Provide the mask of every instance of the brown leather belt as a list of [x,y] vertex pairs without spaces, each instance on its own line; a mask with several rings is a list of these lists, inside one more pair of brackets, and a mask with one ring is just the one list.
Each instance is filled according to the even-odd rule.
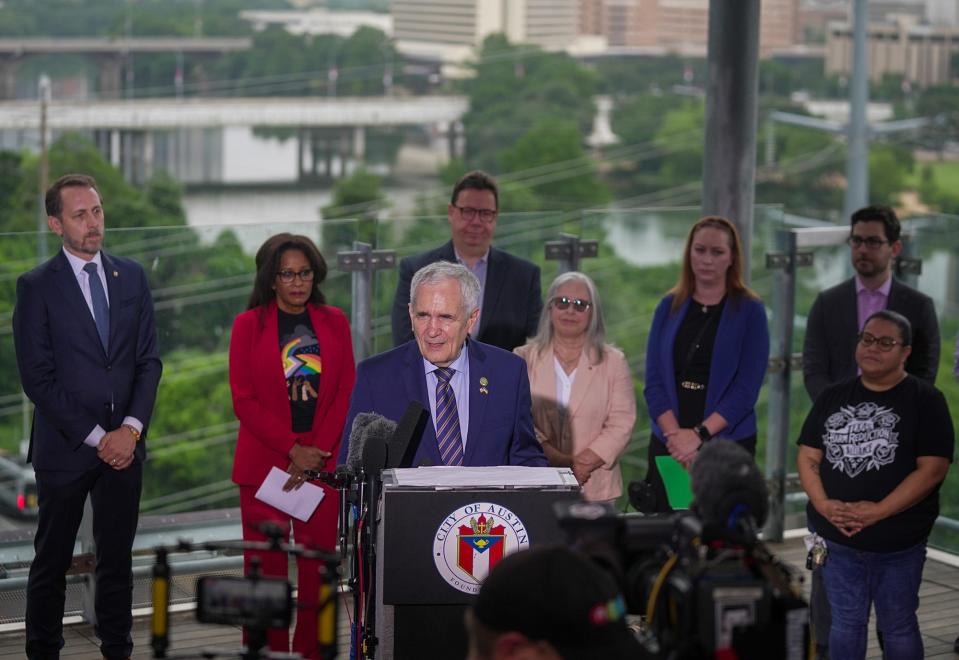
[[698,391],[703,390],[707,387],[704,384],[691,381],[684,381],[680,382],[680,387],[687,390]]

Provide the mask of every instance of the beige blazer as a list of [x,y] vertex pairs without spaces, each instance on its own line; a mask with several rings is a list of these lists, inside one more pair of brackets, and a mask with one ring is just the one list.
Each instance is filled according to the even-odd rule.
[[526,344],[513,350],[527,362],[531,390],[533,420],[538,439],[551,441],[559,450],[574,455],[587,448],[596,453],[605,463],[593,472],[583,489],[584,498],[591,501],[616,499],[622,492],[622,479],[618,461],[628,445],[636,418],[635,392],[627,361],[620,350],[607,345],[604,361],[592,365],[584,352],[578,364],[566,414],[561,411],[557,400],[555,366],[552,349],[540,352],[531,344]]

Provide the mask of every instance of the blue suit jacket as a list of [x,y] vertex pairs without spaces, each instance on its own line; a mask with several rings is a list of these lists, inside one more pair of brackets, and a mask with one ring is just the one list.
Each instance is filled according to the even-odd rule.
[[144,432],[136,448],[136,457],[145,458],[145,437],[162,369],[158,355],[152,298],[143,269],[134,261],[101,252],[110,304],[109,355],[103,350],[93,317],[63,251],[18,279],[13,324],[16,356],[23,389],[35,405],[29,457],[36,470],[83,471],[99,465],[96,450],[83,442],[98,423],[106,432],[117,428],[128,415],[144,423]]
[[[745,298],[728,298],[721,315],[711,359],[709,381],[707,386],[704,419],[716,411],[728,421],[728,426],[719,433],[719,437],[734,440],[742,439],[756,433],[756,417],[754,408],[764,377],[769,357],[769,339],[765,310],[761,301]],[[675,313],[670,313],[673,296],[669,294],[661,301],[656,310],[647,345],[646,372],[644,393],[654,434],[662,441],[663,436],[655,420],[667,410],[678,411],[673,345],[678,329],[691,301],[685,301]]]
[[[468,352],[470,369],[469,398],[469,426],[463,466],[522,465],[540,467],[547,465],[540,443],[536,440],[532,424],[530,387],[525,362],[516,355],[470,339]],[[398,422],[411,401],[418,401],[429,411],[429,401],[422,355],[415,341],[411,341],[396,348],[363,361],[358,366],[338,463],[346,463],[350,433],[355,416],[362,412],[374,412]],[[438,449],[433,421],[431,417],[426,425],[412,465],[443,465]],[[480,393],[480,379],[486,377],[486,393]]]

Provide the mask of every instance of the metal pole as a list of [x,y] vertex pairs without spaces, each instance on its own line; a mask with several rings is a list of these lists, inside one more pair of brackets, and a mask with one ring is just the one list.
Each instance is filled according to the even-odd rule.
[[46,191],[49,186],[49,155],[47,119],[48,107],[51,97],[51,82],[47,74],[42,74],[39,81],[40,119],[39,139],[40,155],[38,186],[39,200],[37,218],[37,254],[38,264],[48,257],[47,242],[47,226],[45,204],[45,197]]
[[749,279],[754,200],[760,0],[740,0],[736,2],[709,2],[708,65],[702,211],[704,215],[720,215],[730,218],[738,228],[743,249],[743,273]]
[[[354,358],[357,363],[372,354],[372,281],[373,273],[372,268],[368,267],[352,271],[351,282],[351,328],[353,335],[353,342]],[[367,265],[371,262],[372,245],[363,242],[353,241],[353,251],[362,254]]]
[[846,174],[847,184],[844,200],[844,218],[848,219],[854,211],[867,205],[869,196],[868,185],[868,128],[866,112],[868,100],[868,69],[866,35],[868,18],[866,0],[853,0],[853,37],[852,70],[850,89],[850,116],[848,125]]
[[764,530],[764,540],[776,542],[782,541],[784,528],[784,507],[786,464],[786,453],[789,431],[790,392],[793,327],[795,308],[795,279],[797,260],[797,237],[793,231],[781,231],[776,235],[784,262],[775,272],[772,297],[773,305],[772,331],[770,339],[770,359],[772,366],[767,380],[768,422],[766,457],[766,476],[769,487],[769,512]]

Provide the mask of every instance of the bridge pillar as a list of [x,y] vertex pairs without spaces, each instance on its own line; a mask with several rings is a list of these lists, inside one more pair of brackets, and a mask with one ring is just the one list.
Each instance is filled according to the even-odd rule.
[[17,75],[17,71],[19,64],[19,58],[14,56],[0,58],[0,100],[12,100],[16,99],[17,91],[16,87]]
[[117,99],[121,97],[123,64],[122,56],[114,54],[99,56],[96,60],[99,67],[98,76],[98,94],[100,99]]
[[355,126],[353,130],[353,156],[357,163],[363,163],[366,159],[366,130],[364,126]]

